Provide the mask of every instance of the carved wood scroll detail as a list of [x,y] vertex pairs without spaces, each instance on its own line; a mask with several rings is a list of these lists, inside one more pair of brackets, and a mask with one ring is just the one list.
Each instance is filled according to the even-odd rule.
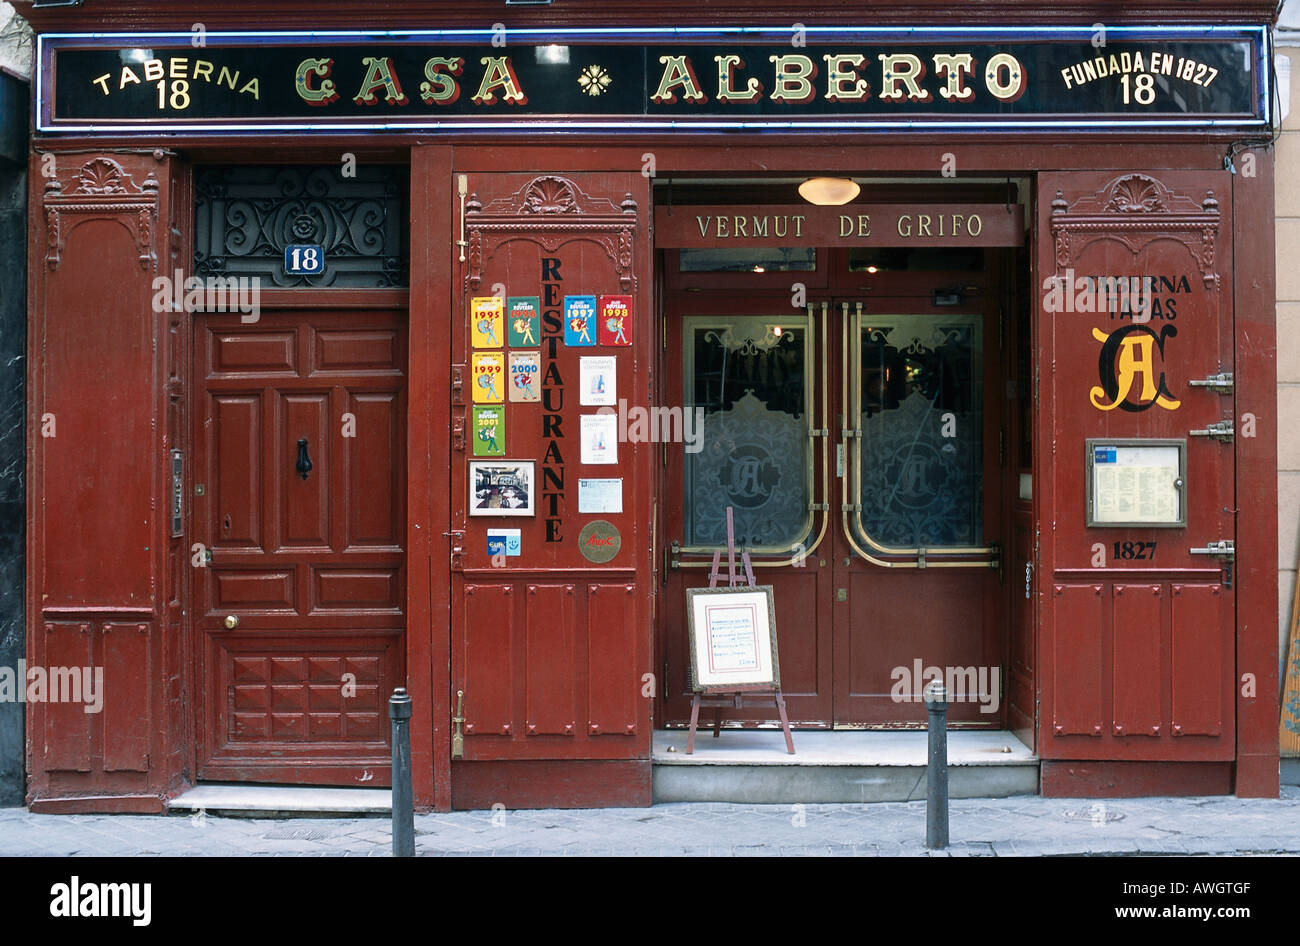
[[[600,246],[615,266],[621,293],[635,292],[637,279],[634,269],[634,246],[638,207],[630,193],[620,203],[586,194],[571,180],[553,174],[534,177],[512,194],[491,200],[485,206],[477,194],[470,195],[465,206],[465,223],[469,247],[466,280],[466,289],[472,293],[480,288],[485,264],[499,247],[518,239],[536,243],[549,253],[574,240],[584,240]],[[484,241],[487,234],[497,235],[497,239]]]
[[133,236],[142,270],[157,272],[157,257],[154,240],[159,212],[159,183],[151,171],[138,186],[134,179],[118,162],[103,156],[96,156],[85,163],[67,183],[56,177],[46,183],[43,200],[47,239],[46,262],[51,270],[57,270],[69,231],[81,223],[95,218],[113,218],[127,228]]
[[1104,240],[1119,241],[1135,256],[1156,240],[1174,240],[1184,245],[1197,264],[1204,284],[1208,289],[1217,290],[1221,279],[1215,268],[1215,246],[1221,223],[1219,202],[1210,189],[1201,201],[1174,191],[1155,178],[1144,174],[1132,173],[1114,178],[1098,191],[1069,203],[1059,189],[1052,203],[1051,230],[1054,240],[1056,273],[1070,266],[1094,243]]

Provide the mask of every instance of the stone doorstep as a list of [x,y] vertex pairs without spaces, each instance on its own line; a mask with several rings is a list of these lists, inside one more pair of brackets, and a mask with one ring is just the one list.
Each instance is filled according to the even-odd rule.
[[168,801],[168,814],[191,816],[200,811],[216,816],[253,818],[352,817],[392,817],[391,792],[387,789],[339,788],[317,787],[210,784],[201,784]]
[[[654,731],[651,761],[656,765],[765,765],[786,766],[925,767],[928,760],[928,733],[924,730],[794,731],[795,755],[787,753],[781,729],[723,729],[718,739],[703,724],[697,732],[693,754],[686,755],[687,730],[679,729]],[[1037,766],[1038,759],[1028,747],[1009,731],[983,730],[950,730],[947,736],[948,766]]]

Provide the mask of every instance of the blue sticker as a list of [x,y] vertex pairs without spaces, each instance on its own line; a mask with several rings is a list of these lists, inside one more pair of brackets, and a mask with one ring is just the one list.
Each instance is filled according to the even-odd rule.
[[1115,447],[1096,447],[1094,450],[1094,463],[1112,463],[1116,462],[1116,454],[1117,452]]
[[564,333],[566,347],[581,347],[596,346],[596,298],[593,294],[583,296],[565,296],[564,301],[565,320]]
[[515,529],[490,529],[487,534],[487,551],[490,556],[496,556],[517,557],[521,555],[522,544],[521,537],[521,530]]

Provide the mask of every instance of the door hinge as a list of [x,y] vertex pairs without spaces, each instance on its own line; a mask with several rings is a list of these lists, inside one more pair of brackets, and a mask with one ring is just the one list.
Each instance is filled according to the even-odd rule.
[[1234,376],[1232,372],[1219,372],[1201,380],[1192,380],[1188,382],[1190,387],[1201,387],[1209,389],[1215,393],[1222,395],[1228,395],[1234,393]]
[[451,403],[454,405],[464,405],[463,385],[465,366],[462,364],[452,365],[451,384]]
[[1188,436],[1195,436],[1208,437],[1225,443],[1232,442],[1235,436],[1233,420],[1225,420],[1209,424],[1207,428],[1190,430]]
[[465,721],[463,706],[464,690],[457,690],[457,707],[456,712],[452,719],[453,726],[451,759],[461,759],[464,755],[464,736],[462,732],[462,725]]

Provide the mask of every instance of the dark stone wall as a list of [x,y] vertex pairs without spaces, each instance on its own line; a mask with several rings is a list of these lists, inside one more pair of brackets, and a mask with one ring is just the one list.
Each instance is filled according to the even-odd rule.
[[[24,651],[25,534],[26,294],[28,106],[28,84],[0,72],[0,666],[16,672]],[[0,806],[23,805],[25,792],[23,704],[15,702],[0,702]]]

